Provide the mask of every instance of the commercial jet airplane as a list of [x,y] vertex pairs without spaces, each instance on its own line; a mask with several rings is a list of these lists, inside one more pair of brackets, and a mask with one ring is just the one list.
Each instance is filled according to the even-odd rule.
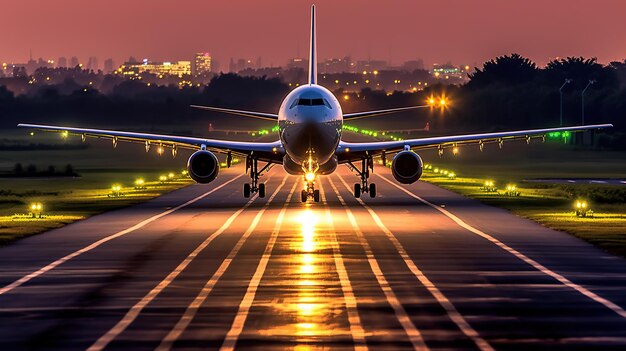
[[[319,190],[315,189],[315,180],[318,175],[327,175],[333,173],[339,164],[347,164],[360,178],[360,182],[354,185],[354,196],[359,197],[364,193],[376,197],[376,185],[367,181],[374,165],[373,158],[380,157],[385,165],[388,154],[394,154],[391,166],[393,176],[399,183],[410,184],[415,182],[421,177],[423,164],[416,150],[437,148],[440,154],[446,149],[468,144],[477,144],[482,148],[485,143],[498,143],[501,148],[505,140],[540,138],[545,139],[546,133],[566,131],[574,132],[612,127],[612,124],[591,125],[478,134],[446,136],[394,141],[383,141],[355,143],[342,141],[342,125],[344,121],[363,118],[428,107],[424,105],[354,113],[343,113],[339,101],[331,91],[317,84],[316,12],[313,4],[311,11],[310,46],[308,83],[293,90],[284,99],[277,114],[265,113],[204,106],[191,106],[200,109],[275,121],[279,124],[279,140],[272,142],[244,142],[131,132],[29,124],[19,124],[18,126],[81,136],[83,141],[88,137],[111,139],[114,147],[121,141],[145,143],[146,152],[153,145],[170,148],[174,157],[178,148],[186,148],[196,150],[190,157],[187,164],[189,176],[198,183],[209,183],[218,176],[220,165],[215,153],[225,154],[228,167],[234,155],[246,158],[246,168],[251,180],[243,186],[243,195],[249,197],[256,192],[260,198],[266,194],[265,183],[259,183],[259,177],[275,164],[281,164],[287,173],[304,176],[305,186],[301,193],[302,202],[312,198],[315,202],[319,202]],[[265,163],[260,169],[259,162]]]

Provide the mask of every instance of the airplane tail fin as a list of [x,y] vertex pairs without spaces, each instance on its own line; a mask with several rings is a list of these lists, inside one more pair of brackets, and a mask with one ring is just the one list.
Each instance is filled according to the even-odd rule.
[[316,28],[315,9],[315,5],[312,5],[311,10],[311,23],[310,42],[309,65],[309,84],[317,84],[317,63],[316,40]]

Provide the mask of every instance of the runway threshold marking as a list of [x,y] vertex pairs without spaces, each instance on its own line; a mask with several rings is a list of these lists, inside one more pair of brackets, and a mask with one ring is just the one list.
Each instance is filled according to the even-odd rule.
[[325,212],[326,220],[330,228],[331,237],[332,241],[333,255],[342,290],[344,296],[350,329],[356,351],[361,351],[368,350],[365,338],[365,334],[358,312],[358,306],[351,282],[347,273],[340,250],[340,245],[336,234],[334,230],[334,226],[330,209],[328,206],[326,195],[320,179],[319,184],[322,200],[322,204],[326,207]]
[[[405,264],[418,280],[429,292],[444,309],[448,316],[467,337],[473,341],[480,350],[487,351],[493,351],[494,349],[486,340],[482,338],[474,328],[469,324],[452,303],[418,267],[408,254],[401,243],[382,221],[376,212],[361,199],[356,198],[360,205],[366,209],[377,225],[385,234],[394,246],[396,250],[401,257]],[[351,188],[340,175],[337,175],[340,180],[349,192]]]
[[553,271],[536,261],[509,246],[492,236],[468,224],[447,210],[436,205],[416,195],[411,192],[387,179],[386,177],[376,174],[380,178],[412,197],[447,216],[450,219],[463,228],[489,241],[546,275],[550,276],[564,285],[601,304],[613,311],[621,317],[626,318],[626,310],[609,300],[600,296],[584,287],[571,281],[562,275]]
[[217,237],[229,228],[238,216],[254,202],[258,198],[258,194],[254,196],[243,206],[230,216],[224,223],[224,224],[210,235],[198,246],[172,271],[137,303],[131,307],[121,320],[91,345],[87,350],[90,351],[98,351],[102,350],[133,323],[147,305],[151,302],[180,275],[195,258]]
[[389,304],[391,305],[398,320],[402,326],[415,350],[430,350],[425,343],[422,335],[409,317],[403,306],[391,288],[374,255],[370,246],[359,227],[355,217],[349,207],[344,200],[331,178],[328,179],[340,202],[344,208],[353,229],[361,245],[364,250],[369,264]]
[[0,296],[51,270],[68,261],[80,255],[96,248],[107,242],[137,230],[157,220],[174,212],[198,201],[220,189],[244,175],[241,174],[203,194],[180,205],[153,216],[126,229],[125,229],[101,239],[85,247],[67,255],[13,282],[0,289]]
[[[220,350],[234,350],[237,342],[242,332],[250,310],[256,296],[257,291],[269,261],[283,223],[286,210],[292,198],[294,192],[299,183],[297,180],[291,189],[275,223],[274,227],[263,254],[258,264],[255,272],[249,284],[246,292],[239,306],[238,311],[228,332],[227,333]],[[168,350],[170,349],[157,349],[160,351]]]
[[[263,207],[254,218],[254,220],[240,239],[214,274],[206,283],[200,292],[187,308],[176,324],[164,338],[155,350],[162,351],[170,350],[178,339],[192,322],[202,305],[206,300],[218,281],[224,274],[239,251],[250,235],[255,230],[265,211],[285,184],[289,176],[285,176],[282,182]],[[276,220],[276,224],[269,240],[273,244],[276,240],[274,233],[278,231],[282,222],[285,208],[289,202],[298,182],[294,182],[289,196]],[[267,249],[263,254],[265,256]]]

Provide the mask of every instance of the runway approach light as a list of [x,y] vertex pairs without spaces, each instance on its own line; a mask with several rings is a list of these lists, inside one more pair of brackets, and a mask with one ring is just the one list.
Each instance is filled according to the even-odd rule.
[[496,192],[497,190],[497,186],[496,186],[494,181],[490,180],[486,180],[488,181],[485,181],[483,186],[481,189],[486,192]]
[[144,179],[140,178],[139,178],[135,180],[135,189],[139,190],[141,189],[145,189],[145,183]]
[[166,175],[161,175],[160,177],[159,175],[159,180],[161,183],[165,183],[167,180],[168,179]]
[[109,197],[119,197],[122,195],[121,190],[122,189],[121,185],[117,184],[113,184],[111,188],[111,192],[109,195]]
[[448,178],[453,179],[457,178],[456,177],[456,174],[453,172],[449,172],[448,174]]
[[508,196],[513,197],[520,196],[521,193],[518,191],[515,184],[508,184],[506,188],[505,195]]
[[175,175],[173,172],[169,172],[171,173],[168,173],[168,179],[173,179]]
[[32,218],[42,218],[43,207],[42,203],[38,202],[33,202],[29,207],[30,212],[32,216]]
[[575,204],[575,213],[577,217],[593,217],[593,212],[590,208],[587,201],[585,200],[577,200]]
[[187,176],[188,175],[188,171],[186,170],[182,170],[181,173],[182,176]]

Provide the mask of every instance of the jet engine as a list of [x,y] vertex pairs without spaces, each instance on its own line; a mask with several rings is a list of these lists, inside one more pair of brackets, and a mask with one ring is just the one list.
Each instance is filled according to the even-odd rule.
[[191,178],[198,183],[206,184],[214,180],[217,176],[219,172],[219,162],[216,156],[210,152],[203,149],[192,154],[189,159],[187,166],[188,172]]
[[393,176],[399,183],[406,184],[411,184],[417,181],[422,176],[422,171],[423,163],[419,155],[412,151],[408,150],[404,150],[396,154],[393,159],[391,168]]

